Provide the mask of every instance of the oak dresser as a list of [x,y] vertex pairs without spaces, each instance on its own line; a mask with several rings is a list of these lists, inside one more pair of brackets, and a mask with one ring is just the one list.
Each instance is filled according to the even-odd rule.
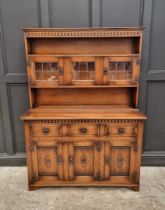
[[143,133],[143,127],[145,116],[138,108],[139,79],[140,71],[140,62],[142,42],[142,28],[82,28],[78,29],[42,28],[28,28],[24,30],[24,36],[27,64],[29,90],[30,108],[21,118],[24,122],[26,143],[27,161],[28,170],[29,190],[33,190],[45,186],[122,186],[138,191],[139,185]]

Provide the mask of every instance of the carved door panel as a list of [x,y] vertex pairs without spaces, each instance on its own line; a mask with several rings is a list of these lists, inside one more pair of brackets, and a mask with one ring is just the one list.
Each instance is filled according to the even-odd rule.
[[33,56],[29,58],[28,73],[29,81],[32,87],[33,86],[50,86],[48,87],[59,85],[63,85],[64,83],[64,63],[63,58],[60,58],[52,56],[48,57],[38,56]]
[[[66,163],[68,162],[67,151],[67,145],[63,144],[64,143],[48,142],[32,142],[32,144],[30,146],[31,153],[32,159],[32,166],[34,182],[36,180],[38,180],[44,176],[50,177],[51,176],[56,177],[58,181],[59,180],[67,180],[67,172],[66,174],[67,169],[67,165]],[[66,171],[65,169],[66,167]]]
[[69,174],[70,180],[78,180],[82,182],[85,182],[95,180],[99,180],[103,179],[104,173],[104,152],[103,143],[99,142],[87,141],[89,142],[74,142],[69,144]]
[[[126,142],[120,141],[112,141],[109,143],[105,143],[106,146],[105,151],[105,179],[110,179],[113,183],[113,181],[117,181],[121,179],[121,177],[124,183],[124,181],[129,182],[134,181],[136,162],[136,147],[132,146],[129,142],[125,141]],[[107,156],[109,160],[109,164],[107,161],[106,163]]]
[[34,180],[37,180],[43,177],[44,176],[58,176],[57,161],[57,145],[53,142],[54,143],[42,142],[32,142],[32,144],[30,146],[32,158],[32,167]]

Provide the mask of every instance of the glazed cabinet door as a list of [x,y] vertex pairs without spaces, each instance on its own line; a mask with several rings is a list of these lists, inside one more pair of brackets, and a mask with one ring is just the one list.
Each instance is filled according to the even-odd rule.
[[66,83],[70,85],[76,85],[80,86],[84,85],[92,85],[99,84],[100,82],[100,59],[99,57],[87,56],[76,56],[74,57],[66,58]]
[[28,76],[30,85],[36,87],[53,87],[64,84],[64,62],[63,58],[59,57],[51,56],[31,56],[29,57],[28,68]]
[[122,84],[124,85],[135,84],[138,82],[139,78],[139,70],[140,66],[139,63],[139,59],[138,57],[130,56],[131,57],[125,56],[113,56],[111,57],[104,57],[103,66],[104,64],[103,71],[103,82],[105,85],[112,84]]

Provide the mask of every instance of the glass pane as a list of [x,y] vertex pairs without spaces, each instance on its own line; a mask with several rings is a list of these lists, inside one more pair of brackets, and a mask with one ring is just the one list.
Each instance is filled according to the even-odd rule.
[[94,80],[95,74],[95,62],[73,62],[72,65],[72,80]]
[[127,80],[132,78],[132,62],[128,61],[129,62],[125,61],[111,61],[113,62],[109,62],[109,79],[112,80]]
[[59,78],[59,70],[58,63],[35,63],[35,72],[36,80],[58,80]]

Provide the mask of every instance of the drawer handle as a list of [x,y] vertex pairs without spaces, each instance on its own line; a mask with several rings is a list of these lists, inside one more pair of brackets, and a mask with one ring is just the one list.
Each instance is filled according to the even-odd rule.
[[125,130],[124,128],[119,128],[118,131],[119,134],[124,134]]
[[110,158],[106,156],[104,160],[106,164],[109,164],[110,162]]
[[69,157],[68,162],[70,163],[68,164],[73,164],[74,160],[73,157]]
[[57,157],[57,162],[58,164],[62,164],[63,162],[62,157],[58,156],[60,157]]
[[43,128],[43,132],[46,136],[50,131],[49,128]]
[[81,134],[86,134],[87,133],[87,129],[85,128],[80,128],[80,129]]

